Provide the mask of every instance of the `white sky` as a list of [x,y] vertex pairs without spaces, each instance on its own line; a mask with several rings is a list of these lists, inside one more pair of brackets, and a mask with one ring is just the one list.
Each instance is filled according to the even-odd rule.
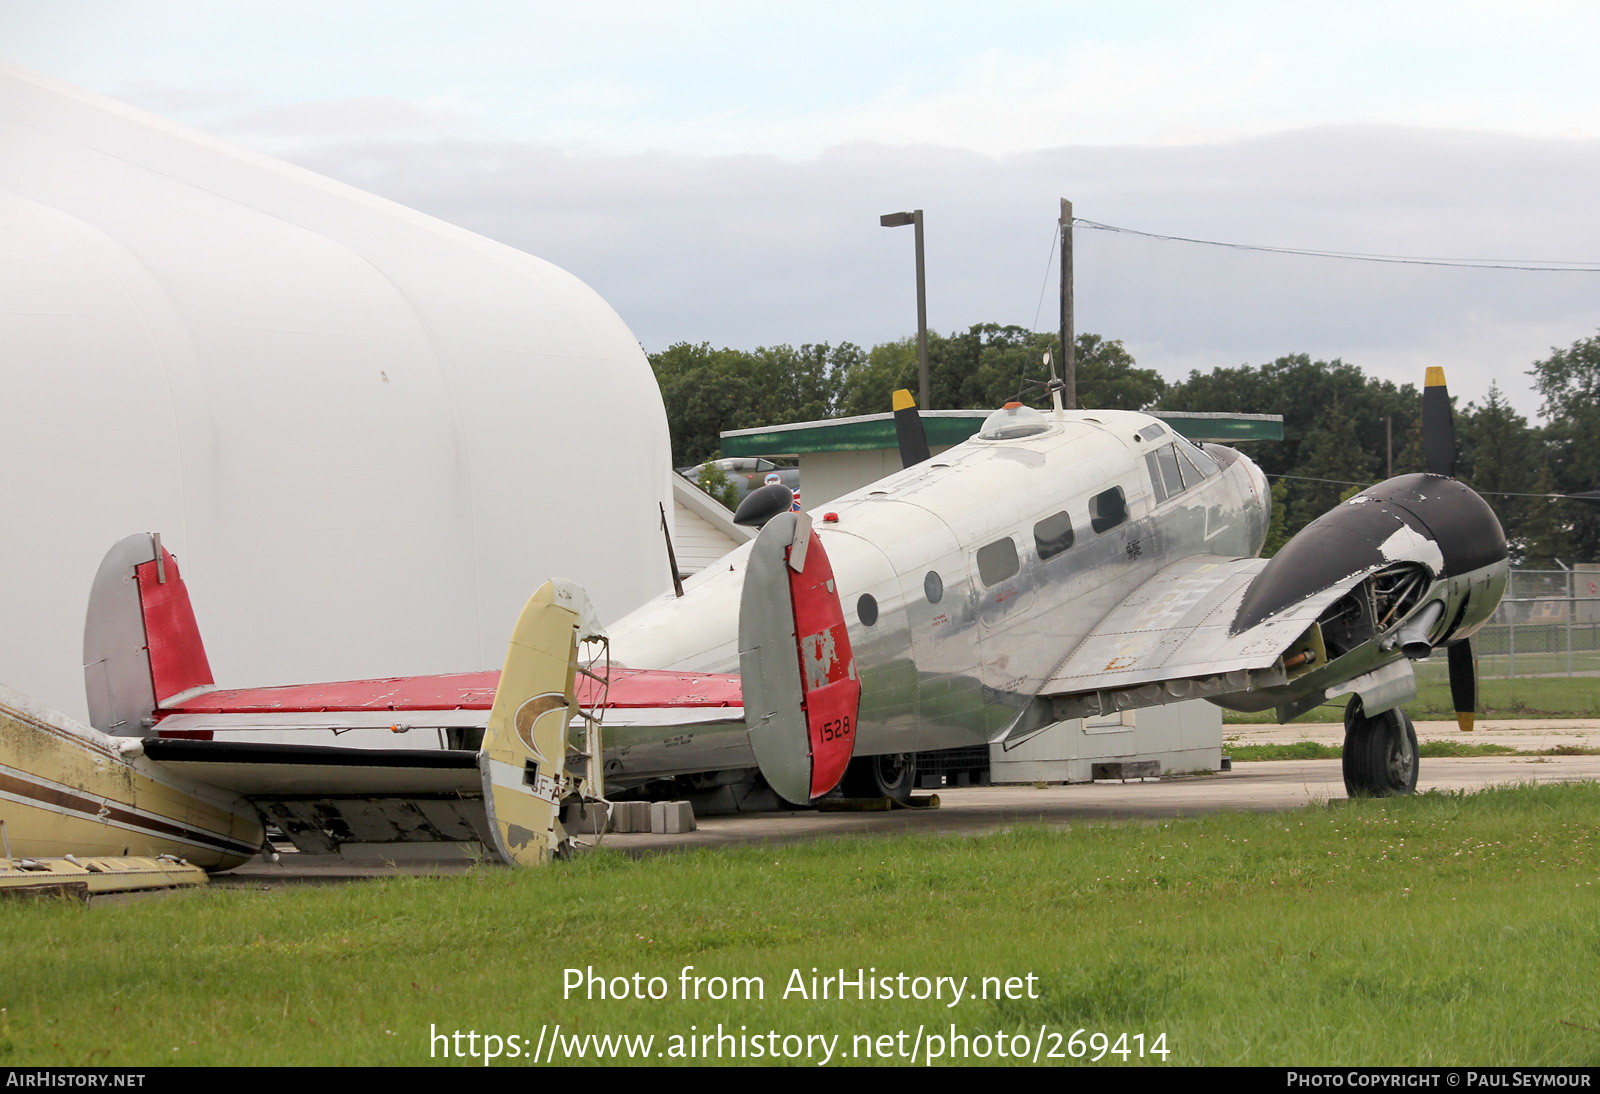
[[[1589,4],[1010,4],[450,3],[0,3],[0,57],[320,170],[548,258],[576,272],[612,302],[649,350],[683,340],[747,346],[784,341],[879,341],[912,331],[910,232],[878,229],[878,213],[920,205],[928,215],[930,324],[946,331],[984,320],[1025,324],[1056,325],[1046,262],[1058,197],[1071,196],[1081,217],[1178,234],[1324,249],[1600,262],[1600,64],[1600,6]],[[1522,375],[1528,362],[1600,328],[1600,275],[1435,271],[1232,253],[1078,232],[1078,327],[1123,339],[1143,363],[1170,375],[1302,351],[1348,360],[1394,380],[1419,380],[1424,364],[1446,363],[1458,394],[1480,399],[1494,377],[1526,414],[1538,409]]]

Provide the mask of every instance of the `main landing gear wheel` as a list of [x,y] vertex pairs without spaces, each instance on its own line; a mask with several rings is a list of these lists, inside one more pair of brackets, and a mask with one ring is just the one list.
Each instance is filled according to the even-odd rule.
[[911,798],[916,782],[916,756],[913,752],[860,757],[851,761],[842,780],[842,789],[845,796],[851,798],[891,798],[903,804]]
[[1349,797],[1386,797],[1410,794],[1415,790],[1418,774],[1418,744],[1413,723],[1403,710],[1396,708],[1371,717],[1365,715],[1359,697],[1352,697],[1345,711],[1345,738],[1343,750],[1343,777]]

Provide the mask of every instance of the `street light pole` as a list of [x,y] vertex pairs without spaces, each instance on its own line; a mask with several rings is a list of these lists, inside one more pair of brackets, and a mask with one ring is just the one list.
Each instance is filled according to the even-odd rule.
[[886,227],[897,227],[909,224],[914,225],[918,322],[919,396],[919,404],[922,410],[930,409],[925,282],[923,211],[919,209],[914,211],[885,214],[880,217],[880,225]]
[[1060,202],[1061,263],[1060,284],[1060,318],[1064,393],[1063,403],[1066,409],[1077,409],[1073,279],[1073,220],[1072,203],[1063,197]]

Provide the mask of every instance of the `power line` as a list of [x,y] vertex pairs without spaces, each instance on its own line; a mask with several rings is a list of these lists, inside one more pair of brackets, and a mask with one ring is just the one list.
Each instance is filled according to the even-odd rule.
[[1057,243],[1060,237],[1060,224],[1053,229],[1051,245],[1048,255],[1034,320],[1031,330],[1037,331],[1037,324],[1039,316],[1042,311],[1042,302],[1049,285]]
[[1589,262],[1572,262],[1528,260],[1466,259],[1391,255],[1259,245],[1209,240],[1150,232],[1106,224],[1082,218],[1073,218],[1073,226],[1137,236],[1164,241],[1180,242],[1238,250],[1392,264],[1404,264],[1479,269],[1491,269],[1548,272],[1600,273],[1600,264]]

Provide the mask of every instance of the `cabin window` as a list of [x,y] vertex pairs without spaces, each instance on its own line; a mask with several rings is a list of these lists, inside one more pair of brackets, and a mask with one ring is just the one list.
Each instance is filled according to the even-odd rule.
[[1048,559],[1064,552],[1072,546],[1074,541],[1072,522],[1068,512],[1059,512],[1037,523],[1033,530],[1038,557],[1042,560]]
[[863,625],[869,627],[875,624],[878,618],[878,605],[876,599],[870,594],[863,594],[859,599],[857,605],[858,618]]
[[1127,518],[1127,511],[1124,493],[1121,487],[1114,487],[1092,497],[1090,505],[1091,526],[1096,533],[1103,533],[1123,523]]
[[942,599],[944,588],[942,579],[936,571],[929,571],[926,575],[924,581],[924,587],[926,598],[930,604],[938,604]]
[[979,549],[977,553],[977,561],[980,578],[985,586],[993,586],[1015,575],[1019,569],[1019,560],[1014,541],[1009,536]]

